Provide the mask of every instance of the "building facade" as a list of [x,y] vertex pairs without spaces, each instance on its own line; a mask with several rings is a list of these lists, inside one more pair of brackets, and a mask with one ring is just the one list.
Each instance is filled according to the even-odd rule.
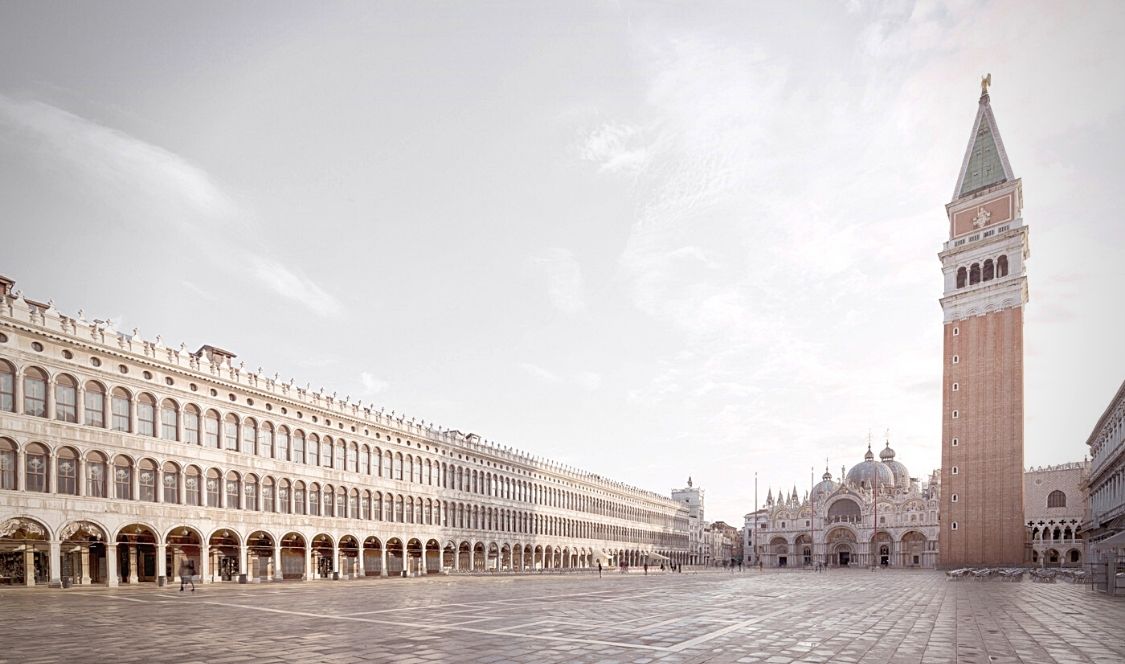
[[744,565],[757,565],[762,558],[766,547],[762,535],[769,526],[770,508],[762,508],[744,515],[744,524],[742,529],[743,551]]
[[1088,461],[1028,469],[1024,475],[1025,509],[1028,549],[1026,558],[1031,564],[1046,567],[1080,567],[1085,561],[1083,530],[1089,518],[1089,504],[1085,487],[1090,466]]
[[688,563],[689,509],[672,499],[484,441],[477,436],[398,417],[244,368],[232,353],[209,345],[194,353],[112,329],[109,323],[60,314],[51,304],[32,301],[13,291],[13,282],[0,278],[0,584],[147,583],[189,568],[203,581],[305,579],[381,575],[411,575],[453,570],[526,570],[640,563],[649,552]]
[[[765,567],[794,567],[821,564],[836,567],[880,565],[898,567],[934,568],[938,563],[938,514],[941,489],[939,474],[936,470],[925,484],[911,477],[905,466],[896,460],[888,441],[877,462],[869,446],[863,460],[835,481],[827,468],[822,478],[802,500],[795,489],[787,495],[780,493],[775,500],[772,490],[767,494],[765,527],[757,529],[757,540]],[[753,513],[747,515],[748,527],[755,518]]]
[[[1099,419],[1087,441],[1091,458],[1088,478],[1086,484],[1090,502],[1089,515],[1085,528],[1090,546],[1090,558],[1100,561],[1114,561],[1125,573],[1125,383],[1123,383]],[[1116,579],[1116,573],[1109,576]],[[1123,578],[1120,585],[1125,585]]]
[[950,236],[939,255],[944,276],[943,315],[943,386],[940,547],[943,567],[1024,564],[1025,544],[1023,492],[1023,308],[1028,300],[1026,261],[1029,255],[1028,230],[1022,218],[1022,184],[1012,171],[990,104],[987,86],[991,79],[982,82],[982,93],[952,201],[946,206]]
[[689,475],[686,488],[672,490],[672,499],[687,510],[688,530],[688,554],[686,564],[693,565],[706,565],[710,563],[711,557],[711,549],[706,530],[707,523],[704,517],[704,507],[705,497],[704,490],[693,485],[692,479]]

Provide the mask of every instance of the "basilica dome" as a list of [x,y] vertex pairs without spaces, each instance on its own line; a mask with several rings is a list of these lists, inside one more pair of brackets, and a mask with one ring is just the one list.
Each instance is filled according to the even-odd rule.
[[895,460],[895,453],[893,449],[889,447],[889,441],[887,441],[885,449],[880,452],[880,459],[892,472],[894,479],[894,484],[896,488],[909,489],[911,485],[909,472],[905,465]]
[[822,477],[822,481],[814,486],[811,493],[811,500],[818,501],[826,498],[839,486],[832,479],[831,473],[826,469],[825,473]]
[[847,482],[870,488],[877,483],[881,487],[895,485],[895,477],[891,468],[884,463],[875,461],[873,452],[868,448],[864,461],[852,467],[848,472],[846,478]]

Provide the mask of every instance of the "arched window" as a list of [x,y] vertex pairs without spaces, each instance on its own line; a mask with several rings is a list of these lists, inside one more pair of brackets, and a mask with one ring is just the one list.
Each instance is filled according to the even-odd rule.
[[292,513],[290,500],[291,496],[290,482],[284,479],[278,482],[277,494],[278,508],[280,513],[287,514]]
[[394,475],[394,479],[399,480],[403,480],[403,455],[400,453],[396,453],[394,461],[395,462]]
[[1066,494],[1060,490],[1054,490],[1048,495],[1047,502],[1047,508],[1053,508],[1066,507],[1067,503]]
[[301,515],[305,515],[307,513],[307,509],[305,485],[302,481],[297,481],[294,486],[293,495],[293,503],[294,513]]
[[200,416],[199,409],[193,404],[188,404],[184,410],[184,443],[195,445],[200,445]]
[[77,495],[78,491],[77,477],[78,461],[76,452],[68,447],[64,447],[58,452],[56,466],[56,493],[70,495]]
[[43,371],[35,367],[31,367],[26,370],[24,381],[24,413],[28,415],[43,417],[47,416],[46,397],[47,374]]
[[163,502],[170,504],[179,504],[179,468],[175,463],[169,462],[165,462],[163,469],[163,475],[161,480],[163,491]]
[[10,412],[14,412],[15,408],[14,381],[14,377],[15,373],[12,365],[4,360],[0,360],[0,411]]
[[169,399],[165,399],[161,404],[160,416],[161,422],[161,433],[160,437],[165,440],[173,441],[178,440],[178,408],[175,402]]
[[141,394],[138,399],[137,406],[138,434],[149,436],[156,436],[156,405],[155,400],[150,394]]
[[223,480],[220,472],[213,468],[207,471],[207,477],[205,485],[207,506],[215,508],[220,506],[221,491],[223,490]]
[[360,517],[364,520],[371,520],[371,491],[365,490],[361,500],[361,508],[362,512]]
[[994,264],[992,259],[986,259],[983,265],[983,272],[982,281],[991,281],[994,277]]
[[55,390],[55,416],[57,420],[73,423],[77,423],[77,383],[75,379],[65,374],[57,376]]
[[314,432],[308,436],[307,459],[308,465],[315,466],[319,466],[320,462],[319,449],[320,449],[319,438]]
[[374,502],[374,514],[375,520],[384,521],[383,493],[376,491],[373,498]]
[[403,496],[399,495],[395,497],[395,522],[403,522],[404,518],[404,511]]
[[109,497],[107,484],[108,470],[105,456],[97,452],[92,452],[88,454],[86,461],[86,493],[89,497],[102,498]]
[[241,485],[240,476],[235,472],[231,472],[227,477],[225,482],[226,490],[226,503],[225,507],[228,509],[239,509],[241,506]]
[[332,438],[326,435],[323,439],[321,449],[321,462],[323,467],[334,468],[334,447]]
[[274,483],[272,478],[267,477],[263,479],[261,486],[261,499],[262,511],[267,512],[275,512],[274,489]]
[[312,516],[320,516],[320,500],[321,496],[319,486],[318,484],[314,483],[310,485],[308,493],[308,513]]
[[131,427],[130,419],[131,413],[131,400],[129,392],[121,387],[116,387],[111,394],[111,424],[113,430],[123,432],[131,432]]
[[155,463],[149,459],[145,459],[140,462],[138,476],[140,494],[139,499],[144,502],[156,502],[157,468]]
[[291,457],[290,440],[288,427],[283,426],[279,426],[276,435],[276,445],[275,458],[280,460],[289,461]]
[[263,422],[258,435],[258,451],[259,455],[268,458],[272,458],[274,454],[274,433],[272,425],[268,422]]
[[350,493],[345,496],[342,488],[337,498],[342,502],[346,497],[348,501],[347,508],[347,515],[341,513],[343,505],[338,501],[338,513],[342,516],[346,516],[355,519],[359,518],[359,497],[357,489],[352,489]]
[[133,465],[131,459],[120,454],[115,460],[114,465],[114,498],[122,500],[132,500],[132,485]]
[[371,468],[370,464],[371,458],[370,449],[366,444],[362,447],[359,465],[360,463],[360,472],[370,475],[371,473]]
[[212,449],[219,449],[219,437],[220,421],[218,412],[214,410],[209,410],[206,415],[204,422],[204,447]]
[[393,458],[391,450],[384,451],[381,476],[387,479],[393,479],[392,460]]
[[980,265],[974,262],[970,268],[970,275],[969,280],[970,284],[977,284],[981,281],[981,276]]
[[91,426],[105,428],[105,389],[101,384],[94,381],[88,381],[85,386],[84,401],[84,418],[86,426]]
[[185,473],[185,504],[192,506],[201,506],[201,479],[199,469],[194,466],[189,466]]
[[326,517],[330,517],[335,516],[335,491],[332,485],[325,485],[322,491],[323,507],[323,515]]
[[347,449],[347,469],[359,473],[358,458],[358,451],[356,443],[352,442]]
[[25,456],[25,490],[35,492],[47,492],[48,455],[46,448],[38,443],[32,443],[27,448]]
[[1003,277],[1007,276],[1009,271],[1007,255],[1002,255],[997,258],[996,265],[996,277]]
[[305,464],[305,433],[301,430],[296,430],[293,435],[292,444],[292,461],[299,464]]
[[228,414],[226,427],[227,431],[225,438],[226,449],[231,450],[236,450],[241,449],[242,452],[248,454],[254,454],[255,450],[257,434],[257,429],[256,422],[251,418],[246,418],[242,423],[241,447],[239,447],[234,434],[238,431],[238,420],[236,416],[232,414]]

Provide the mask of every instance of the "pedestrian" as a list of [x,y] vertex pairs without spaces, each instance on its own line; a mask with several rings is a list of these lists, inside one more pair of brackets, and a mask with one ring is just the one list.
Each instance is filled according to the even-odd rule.
[[181,563],[179,573],[181,580],[180,592],[184,591],[185,584],[190,584],[192,593],[195,589],[193,580],[194,572],[194,561],[186,560]]
[[602,563],[600,559],[599,559],[597,563],[599,578],[603,577],[602,576]]
[[647,575],[648,569],[648,565],[647,560],[643,565],[644,575],[648,576]]
[[760,558],[758,564],[760,574],[763,570],[763,562]]

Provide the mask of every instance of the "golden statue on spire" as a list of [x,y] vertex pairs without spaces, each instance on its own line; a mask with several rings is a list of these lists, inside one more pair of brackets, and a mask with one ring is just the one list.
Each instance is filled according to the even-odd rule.
[[990,72],[981,78],[981,93],[982,97],[988,95],[988,89],[992,82]]

